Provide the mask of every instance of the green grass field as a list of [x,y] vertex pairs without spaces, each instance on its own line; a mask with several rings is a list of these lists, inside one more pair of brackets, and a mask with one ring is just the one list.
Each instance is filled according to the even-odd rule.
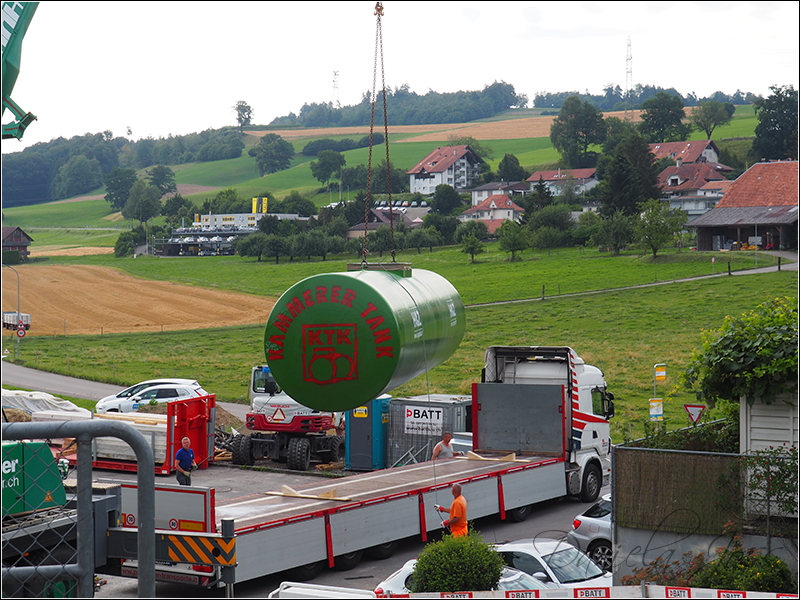
[[[688,423],[682,404],[695,402],[694,395],[678,388],[679,376],[689,363],[691,352],[700,345],[702,330],[718,328],[726,315],[743,313],[769,297],[796,295],[798,272],[783,272],[687,281],[660,286],[467,308],[467,330],[458,351],[442,365],[392,391],[395,396],[435,393],[469,393],[471,383],[479,380],[484,348],[490,345],[570,345],[588,362],[602,369],[616,398],[617,415],[613,422],[613,437],[619,441],[626,435],[641,435],[648,414],[649,400],[653,395],[653,364],[667,363],[668,380],[657,388],[658,397],[664,397],[667,427],[682,427]],[[158,333],[26,338],[21,345],[21,364],[63,374],[126,385],[155,376],[194,377],[223,401],[245,401],[249,368],[264,361],[263,325],[244,327]]]
[[[468,393],[472,382],[479,379],[484,347],[494,344],[570,345],[588,362],[602,368],[618,403],[612,432],[616,440],[642,433],[653,391],[653,364],[668,363],[668,381],[656,391],[666,398],[665,413],[669,428],[688,424],[682,404],[694,401],[693,395],[676,387],[694,349],[699,346],[702,330],[719,327],[726,315],[744,312],[770,296],[797,295],[797,271],[697,280],[698,276],[727,271],[729,261],[733,272],[754,267],[753,253],[699,253],[687,250],[662,252],[657,259],[634,253],[614,257],[589,249],[568,248],[548,252],[526,251],[518,262],[509,262],[494,242],[473,262],[455,247],[397,254],[398,262],[411,262],[414,268],[436,271],[453,283],[467,306],[467,331],[458,352],[444,364],[391,392],[397,396],[428,393]],[[154,376],[193,376],[223,401],[245,401],[249,367],[263,361],[263,324],[251,327],[141,334],[25,338],[21,345],[21,363],[46,370],[125,385]],[[106,255],[51,258],[44,264],[90,264],[112,267],[138,277],[275,297],[302,278],[319,273],[340,271],[356,257],[344,256],[308,262],[282,260],[279,264],[235,257],[210,257],[117,259]],[[19,225],[33,236],[36,245],[113,246],[123,222],[112,220],[109,206],[103,199],[4,209],[4,225]],[[243,198],[269,191],[280,198],[294,189],[309,195],[319,205],[328,203],[328,193],[316,195],[320,185],[310,174],[310,158],[297,154],[289,170],[259,178],[251,157],[176,167],[177,182],[223,188],[234,186]],[[494,152],[493,169],[506,152],[516,155],[523,165],[551,165],[559,159],[548,138],[487,141]],[[391,160],[398,168],[411,168],[438,143],[409,141],[391,145]],[[714,139],[752,137],[756,122],[751,107],[738,107],[733,123],[714,132]],[[366,162],[367,149],[345,152],[348,166]],[[216,191],[191,196],[198,206]],[[759,267],[773,262],[772,257],[760,253]],[[634,289],[621,289],[658,282],[668,284]],[[294,142],[298,152],[311,139]],[[383,150],[372,158],[382,160]]]

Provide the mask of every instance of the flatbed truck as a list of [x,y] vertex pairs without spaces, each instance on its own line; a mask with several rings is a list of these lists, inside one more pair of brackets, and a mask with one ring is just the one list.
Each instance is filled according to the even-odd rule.
[[[213,490],[164,486],[165,494],[174,493],[176,498],[156,501],[157,529],[173,523],[176,531],[188,522],[196,531],[199,523],[210,536],[223,530],[226,523],[232,523],[234,548],[227,564],[236,565],[223,578],[223,566],[187,566],[188,560],[175,560],[176,565],[157,565],[156,579],[208,587],[241,582],[286,570],[288,580],[310,580],[326,567],[346,570],[354,567],[366,552],[378,558],[390,557],[402,539],[418,535],[424,542],[430,533],[443,527],[434,505],[448,503],[451,485],[459,482],[468,504],[469,520],[496,514],[502,519],[525,520],[532,504],[572,494],[593,502],[609,472],[608,457],[610,453],[609,420],[613,414],[613,402],[599,369],[585,365],[569,347],[495,347],[488,349],[481,383],[473,384],[473,453],[466,457],[410,465],[314,483],[278,492],[266,492],[215,502]],[[135,558],[121,554],[113,574],[137,576]],[[123,496],[122,512],[135,523],[135,490]],[[120,545],[113,542],[126,528],[110,530],[109,552]],[[180,499],[189,493],[202,500],[196,507]]]

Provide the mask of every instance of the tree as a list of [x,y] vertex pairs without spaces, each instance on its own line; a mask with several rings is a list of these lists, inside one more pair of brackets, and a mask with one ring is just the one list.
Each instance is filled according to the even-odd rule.
[[596,153],[588,151],[591,145],[604,143],[606,135],[606,129],[601,112],[588,102],[582,102],[578,96],[570,96],[564,102],[558,116],[551,125],[550,138],[553,145],[570,168],[582,168],[594,166],[596,159]]
[[161,210],[159,189],[154,186],[148,185],[145,180],[139,179],[132,187],[127,201],[122,210],[122,215],[127,219],[137,219],[140,225],[152,218],[158,216]]
[[166,217],[166,222],[174,227],[180,226],[181,221],[187,219],[191,219],[196,211],[195,206],[191,201],[176,193],[174,196],[168,198],[164,203],[162,210],[162,215]]
[[132,187],[137,180],[136,170],[132,169],[113,168],[106,177],[104,181],[107,193],[104,199],[111,204],[112,209],[119,211],[124,207],[127,201]]
[[265,252],[268,236],[260,231],[249,235],[243,238],[239,238],[235,245],[235,250],[240,256],[247,257],[255,257],[259,263],[262,256]]
[[310,162],[310,168],[313,176],[321,183],[328,184],[332,176],[337,173],[341,173],[342,168],[346,165],[346,159],[342,154],[333,150],[323,150],[318,153],[318,160]]
[[500,180],[509,182],[524,181],[528,175],[521,166],[517,157],[512,154],[505,154],[498,166],[497,176]]
[[797,298],[773,298],[757,306],[751,311],[736,317],[727,316],[718,330],[704,332],[701,347],[693,352],[691,361],[682,378],[685,385],[696,392],[697,398],[713,407],[716,401],[720,399],[737,402],[744,397],[750,406],[758,399],[765,404],[772,404],[780,394],[797,391],[798,373],[798,317]]
[[445,184],[440,184],[436,186],[433,198],[430,203],[432,211],[442,215],[451,215],[455,210],[463,205],[460,195],[456,191],[452,186]]
[[750,154],[753,159],[760,160],[789,159],[798,160],[798,92],[790,85],[788,86],[774,86],[770,88],[773,93],[765,99],[759,99],[754,103],[758,122],[755,132],[756,136]]
[[685,117],[684,104],[680,97],[661,91],[652,98],[642,103],[643,114],[639,129],[643,136],[652,143],[686,140],[691,130],[691,126],[683,123]]
[[456,243],[462,243],[465,236],[472,235],[479,240],[486,240],[489,236],[488,228],[485,222],[477,220],[469,220],[462,223],[457,227],[454,238]]
[[447,245],[454,244],[455,232],[460,223],[457,217],[443,215],[431,212],[426,215],[423,220],[423,228],[432,228],[441,234],[441,243]]
[[485,248],[484,244],[472,233],[470,233],[463,237],[461,242],[462,246],[461,250],[462,252],[470,255],[472,264],[475,262],[475,255],[481,253]]
[[68,198],[92,190],[101,186],[104,180],[98,159],[90,159],[83,155],[74,155],[59,169],[54,182],[54,193],[57,198]]
[[466,536],[444,535],[442,540],[427,545],[419,556],[414,568],[411,589],[413,593],[435,592],[439,593],[446,592],[452,593],[465,590],[476,591],[487,591],[495,589],[502,574],[503,560],[500,554],[482,540],[478,534],[472,531]]
[[567,232],[574,228],[575,224],[574,220],[572,219],[570,207],[564,204],[552,204],[534,213],[527,223],[529,228],[533,231],[543,227],[551,227],[556,230],[563,232]]
[[236,113],[236,117],[237,123],[241,132],[243,131],[243,127],[251,124],[251,121],[253,113],[253,109],[244,101],[238,101],[233,109]]
[[639,204],[651,198],[659,198],[662,193],[658,183],[659,172],[653,155],[644,139],[633,133],[617,146],[614,157],[608,166],[604,181],[600,185],[598,195],[601,201],[601,215],[611,216],[618,210],[629,216],[637,213]]
[[706,133],[708,139],[710,140],[714,130],[718,127],[730,124],[733,115],[728,111],[723,103],[716,101],[707,101],[702,103],[691,112],[689,119],[690,123],[697,129]]
[[637,244],[650,250],[655,259],[658,250],[664,247],[673,240],[675,236],[684,226],[687,220],[686,213],[679,209],[674,211],[670,210],[668,203],[658,199],[650,199],[640,205],[640,213],[634,224],[634,238]]
[[592,239],[598,246],[612,249],[614,256],[619,255],[621,248],[633,240],[633,225],[630,217],[626,216],[621,210],[617,210],[610,216],[601,220]]
[[554,200],[554,196],[547,185],[543,181],[541,174],[539,180],[534,187],[531,194],[524,195],[522,201],[525,210],[522,221],[525,223],[529,222],[535,212],[543,208],[552,204]]
[[157,165],[147,172],[149,178],[150,184],[156,187],[159,191],[162,197],[167,194],[173,194],[177,193],[177,186],[175,182],[175,174],[172,169],[164,165]]
[[530,246],[527,230],[514,221],[505,221],[498,230],[500,249],[507,253],[511,253],[511,261],[516,261],[516,252],[522,251]]
[[249,156],[255,157],[257,168],[261,177],[265,175],[286,169],[290,166],[291,159],[294,155],[294,149],[293,145],[285,140],[280,135],[270,133],[263,136],[257,145],[248,151]]

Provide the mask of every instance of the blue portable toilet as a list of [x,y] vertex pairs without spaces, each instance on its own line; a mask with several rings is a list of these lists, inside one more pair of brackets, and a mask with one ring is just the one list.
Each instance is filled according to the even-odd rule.
[[387,437],[389,426],[389,410],[391,395],[384,394],[364,405],[354,408],[347,412],[346,421],[346,469],[358,471],[371,471],[386,468],[386,457]]

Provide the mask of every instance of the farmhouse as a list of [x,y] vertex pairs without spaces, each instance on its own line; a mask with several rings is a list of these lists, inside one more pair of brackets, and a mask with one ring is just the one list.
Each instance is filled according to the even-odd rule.
[[10,259],[6,260],[6,252],[10,253],[19,252],[19,260],[23,261],[29,259],[29,246],[34,240],[19,227],[4,227],[2,229],[2,244],[3,262],[17,262]]
[[688,225],[698,230],[698,250],[710,250],[729,249],[748,243],[768,249],[796,249],[798,236],[798,161],[793,161],[757,163],[733,182],[715,208],[691,221]]
[[585,169],[538,171],[534,173],[526,180],[530,186],[530,190],[534,189],[541,179],[550,192],[555,196],[560,196],[567,182],[571,180],[577,194],[581,195],[599,184],[594,167]]
[[492,234],[506,221],[510,220],[519,222],[524,213],[524,209],[516,204],[506,195],[493,195],[477,205],[473,206],[462,213],[458,217],[461,222],[469,222],[475,220],[483,222],[487,225],[490,234]]
[[377,209],[370,209],[368,215],[366,226],[363,218],[358,224],[354,225],[348,229],[346,236],[348,240],[356,238],[363,237],[366,228],[367,233],[376,231],[382,226],[391,226],[393,221],[395,230],[401,223],[408,229],[421,225],[421,220],[412,221],[403,212]]
[[474,187],[479,180],[481,164],[485,162],[467,145],[438,147],[421,161],[413,168],[406,172],[409,176],[409,188],[411,193],[420,193],[426,195],[433,194],[437,185],[443,184],[450,185],[458,191],[464,190]]
[[677,161],[680,160],[682,164],[690,164],[703,162],[712,163],[717,163],[719,158],[719,150],[712,140],[696,140],[694,141],[662,142],[649,145],[651,153],[655,156],[656,161],[667,158]]

